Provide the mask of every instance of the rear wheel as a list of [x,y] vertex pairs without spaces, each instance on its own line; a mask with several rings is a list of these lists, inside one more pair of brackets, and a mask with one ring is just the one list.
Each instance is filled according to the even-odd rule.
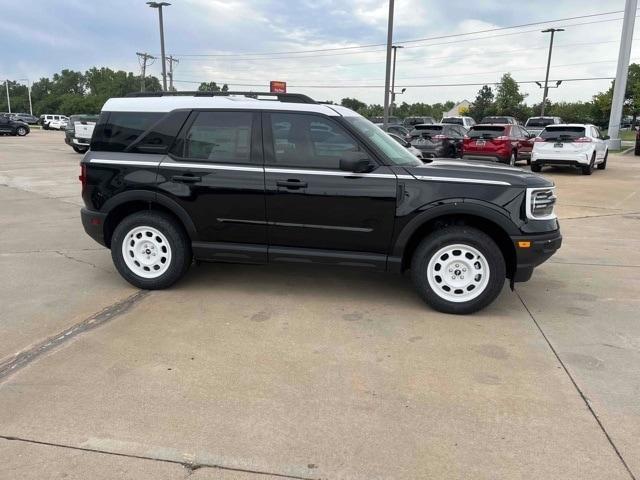
[[88,148],[84,147],[79,147],[74,145],[73,147],[72,145],[73,150],[77,153],[82,154],[87,152]]
[[595,161],[596,155],[594,151],[590,162],[589,165],[581,167],[582,173],[584,175],[591,175],[593,172]]
[[420,243],[413,256],[411,266],[412,279],[416,288],[426,303],[441,312],[456,314],[467,314],[480,310],[490,304],[501,291],[505,281],[506,269],[504,258],[496,243],[485,233],[475,228],[464,226],[453,226],[438,230],[429,235]]
[[599,170],[604,170],[606,169],[608,154],[608,149],[607,151],[606,149],[605,154],[603,161],[599,164],[598,163],[597,167]]
[[531,164],[531,171],[536,173],[540,173],[542,169],[541,165],[537,164]]
[[24,127],[18,127],[16,130],[16,135],[19,136],[24,136],[28,133],[26,128]]
[[172,218],[164,213],[152,211],[144,211],[135,213],[127,217],[118,224],[113,234],[111,242],[111,253],[114,264],[121,275],[131,284],[142,289],[158,289],[167,288],[180,279],[188,270],[192,261],[192,254],[189,239],[181,226]]
[[515,150],[511,152],[511,156],[509,157],[508,164],[511,166],[515,166],[516,162],[517,154]]

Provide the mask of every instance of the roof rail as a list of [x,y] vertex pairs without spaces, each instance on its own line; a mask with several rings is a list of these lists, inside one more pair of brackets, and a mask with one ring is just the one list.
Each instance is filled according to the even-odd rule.
[[[226,96],[238,95],[261,100],[273,100],[274,96],[277,101],[288,103],[298,103],[315,104],[317,102],[305,94],[293,93],[252,92],[240,91],[212,92],[214,91],[184,91],[168,92],[164,92],[132,92],[127,94],[126,97],[152,97],[175,96],[190,96],[203,97]],[[273,98],[259,98],[261,97],[271,97]]]

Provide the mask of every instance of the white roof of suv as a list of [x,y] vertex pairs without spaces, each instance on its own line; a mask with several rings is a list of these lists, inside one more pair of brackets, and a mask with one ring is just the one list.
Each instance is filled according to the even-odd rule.
[[311,103],[305,103],[283,102],[275,100],[263,100],[239,95],[217,96],[205,96],[173,95],[171,96],[158,96],[111,98],[104,105],[101,111],[112,112],[168,112],[178,109],[211,109],[237,109],[295,111],[319,113],[330,116],[358,116],[358,114],[345,107],[334,105]]

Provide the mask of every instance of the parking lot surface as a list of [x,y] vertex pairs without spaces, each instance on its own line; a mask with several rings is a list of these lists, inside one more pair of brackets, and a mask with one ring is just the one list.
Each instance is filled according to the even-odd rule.
[[337,479],[495,478],[627,479],[640,477],[640,259],[640,161],[632,156],[610,155],[607,170],[581,177],[576,171],[544,170],[556,182],[564,244],[558,254],[537,270],[530,282],[505,290],[492,306],[470,317],[436,313],[421,302],[407,277],[337,268],[208,264],[194,267],[182,282],[167,291],[139,292],[117,275],[108,252],[85,235],[79,220],[79,156],[63,143],[62,132],[34,131],[25,138],[0,137],[0,478],[252,479],[271,478]]

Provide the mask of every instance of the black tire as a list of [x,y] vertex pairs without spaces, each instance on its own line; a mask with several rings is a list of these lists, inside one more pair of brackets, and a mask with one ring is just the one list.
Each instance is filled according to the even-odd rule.
[[540,173],[542,170],[542,169],[541,165],[537,164],[531,164],[531,171],[536,173]]
[[608,154],[608,150],[606,150],[604,158],[602,162],[601,163],[597,165],[597,169],[601,170],[605,170],[607,165]]
[[49,130],[49,125],[45,123],[43,123],[42,126],[43,130]]
[[[506,276],[506,267],[503,255],[496,243],[485,233],[475,228],[466,226],[450,226],[435,231],[421,241],[412,257],[411,266],[411,274],[413,282],[418,292],[426,303],[436,310],[446,313],[457,314],[467,314],[479,311],[494,301],[503,288]],[[460,244],[472,247],[479,251],[485,258],[489,271],[489,277],[482,293],[468,301],[460,302],[448,300],[435,291],[428,280],[429,272],[429,263],[437,252],[446,246]]]
[[529,167],[531,164],[531,158],[529,158],[526,160],[526,163]]
[[581,169],[583,175],[591,175],[593,172],[595,161],[596,156],[595,151],[588,166],[582,166]]
[[[190,241],[182,226],[170,216],[164,213],[156,211],[142,211],[130,215],[122,220],[115,229],[111,241],[111,255],[115,266],[124,279],[138,288],[150,290],[167,288],[183,277],[188,270],[192,262],[192,254]],[[161,275],[155,278],[143,278],[130,269],[123,257],[123,250],[122,246],[125,238],[133,228],[142,226],[151,227],[162,233],[168,241],[171,251],[171,258],[168,269]]]
[[19,136],[26,136],[28,132],[26,128],[24,127],[20,127],[16,128],[16,135]]
[[84,147],[78,147],[74,145],[72,147],[75,152],[79,154],[83,154],[87,152],[88,148]]

